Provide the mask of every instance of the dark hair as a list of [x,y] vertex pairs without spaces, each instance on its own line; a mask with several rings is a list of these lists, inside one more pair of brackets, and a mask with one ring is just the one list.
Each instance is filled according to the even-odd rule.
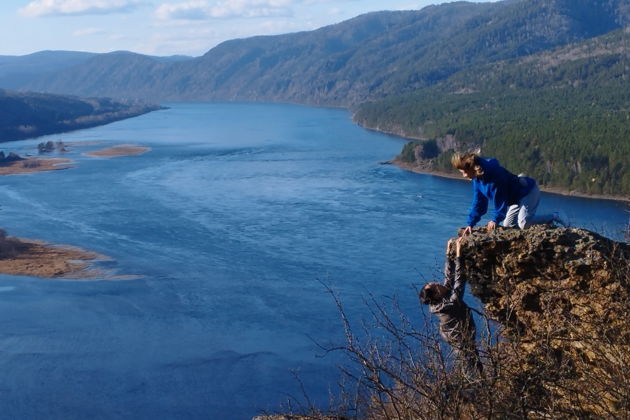
[[431,304],[436,301],[436,297],[437,291],[435,287],[435,283],[427,283],[422,289],[419,294],[419,298],[422,304]]

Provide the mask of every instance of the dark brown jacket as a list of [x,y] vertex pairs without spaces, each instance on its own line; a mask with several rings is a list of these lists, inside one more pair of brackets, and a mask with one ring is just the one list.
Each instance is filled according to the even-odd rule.
[[459,349],[470,345],[474,345],[476,328],[471,311],[463,299],[465,284],[465,280],[462,275],[461,259],[457,257],[454,261],[447,257],[445,268],[445,276],[444,285],[450,289],[450,293],[440,302],[429,306],[431,312],[438,316],[440,323],[440,331],[445,340],[452,346]]

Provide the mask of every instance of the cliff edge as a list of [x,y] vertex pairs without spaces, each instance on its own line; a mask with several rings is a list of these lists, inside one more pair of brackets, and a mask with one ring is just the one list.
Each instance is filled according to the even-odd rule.
[[392,420],[563,419],[628,419],[630,411],[630,244],[617,242],[584,229],[558,228],[540,225],[523,230],[500,229],[488,234],[484,228],[478,228],[461,243],[462,269],[469,291],[483,303],[484,309],[476,315],[477,345],[484,371],[469,376],[450,347],[440,336],[434,317],[427,313],[420,328],[408,323],[397,324],[399,312],[390,312],[375,302],[374,323],[365,324],[360,336],[353,334],[350,324],[345,323],[346,345],[342,348],[351,363],[345,377],[352,386],[349,401],[343,400],[328,413],[311,407],[305,415],[293,414],[260,416],[253,420],[353,419],[372,420]]
[[546,407],[554,407],[553,412],[581,418],[610,418],[630,410],[630,246],[603,237],[587,230],[536,226],[526,230],[500,230],[491,234],[473,234],[462,249],[470,292],[482,301],[488,318],[498,322],[503,340],[499,340],[498,346],[511,347],[503,356],[502,365],[513,372],[508,385],[522,393],[525,412],[542,414]]

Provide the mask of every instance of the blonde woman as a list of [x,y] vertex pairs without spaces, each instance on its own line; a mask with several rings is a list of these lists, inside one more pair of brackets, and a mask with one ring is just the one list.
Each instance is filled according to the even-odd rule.
[[569,223],[564,212],[560,211],[544,215],[536,215],[536,211],[540,201],[540,190],[535,180],[525,176],[517,176],[502,167],[496,159],[488,158],[482,158],[476,153],[455,153],[451,160],[453,165],[465,177],[472,180],[473,190],[473,198],[467,221],[467,226],[462,234],[467,235],[472,233],[472,229],[487,211],[489,200],[494,204],[494,211],[491,219],[487,225],[488,232],[493,231],[498,224],[502,223],[504,227],[517,227],[524,229],[534,224],[543,224],[555,222],[566,227]]

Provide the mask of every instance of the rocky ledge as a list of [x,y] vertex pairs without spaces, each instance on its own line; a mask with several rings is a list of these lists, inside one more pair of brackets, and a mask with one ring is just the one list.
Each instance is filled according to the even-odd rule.
[[[630,408],[630,245],[611,240],[587,230],[536,226],[525,230],[500,229],[488,234],[484,228],[478,228],[462,242],[462,264],[469,291],[481,301],[485,309],[477,314],[478,349],[483,363],[483,372],[473,377],[466,375],[446,358],[438,334],[432,335],[430,325],[425,323],[427,334],[400,330],[387,323],[377,323],[381,335],[384,324],[392,332],[384,342],[371,341],[364,347],[353,338],[346,350],[350,358],[359,365],[359,374],[350,377],[360,383],[355,413],[361,419],[597,419],[628,418]],[[341,420],[346,412],[341,409],[339,415],[296,415],[260,416],[253,420]]]
[[603,237],[587,230],[538,226],[525,230],[501,230],[487,235],[481,229],[466,240],[462,253],[470,292],[484,303],[486,315],[498,323],[501,335],[498,346],[511,347],[501,364],[515,372],[509,385],[519,389],[530,414],[546,412],[545,407],[554,407],[554,412],[577,418],[610,418],[630,411],[630,246]]

